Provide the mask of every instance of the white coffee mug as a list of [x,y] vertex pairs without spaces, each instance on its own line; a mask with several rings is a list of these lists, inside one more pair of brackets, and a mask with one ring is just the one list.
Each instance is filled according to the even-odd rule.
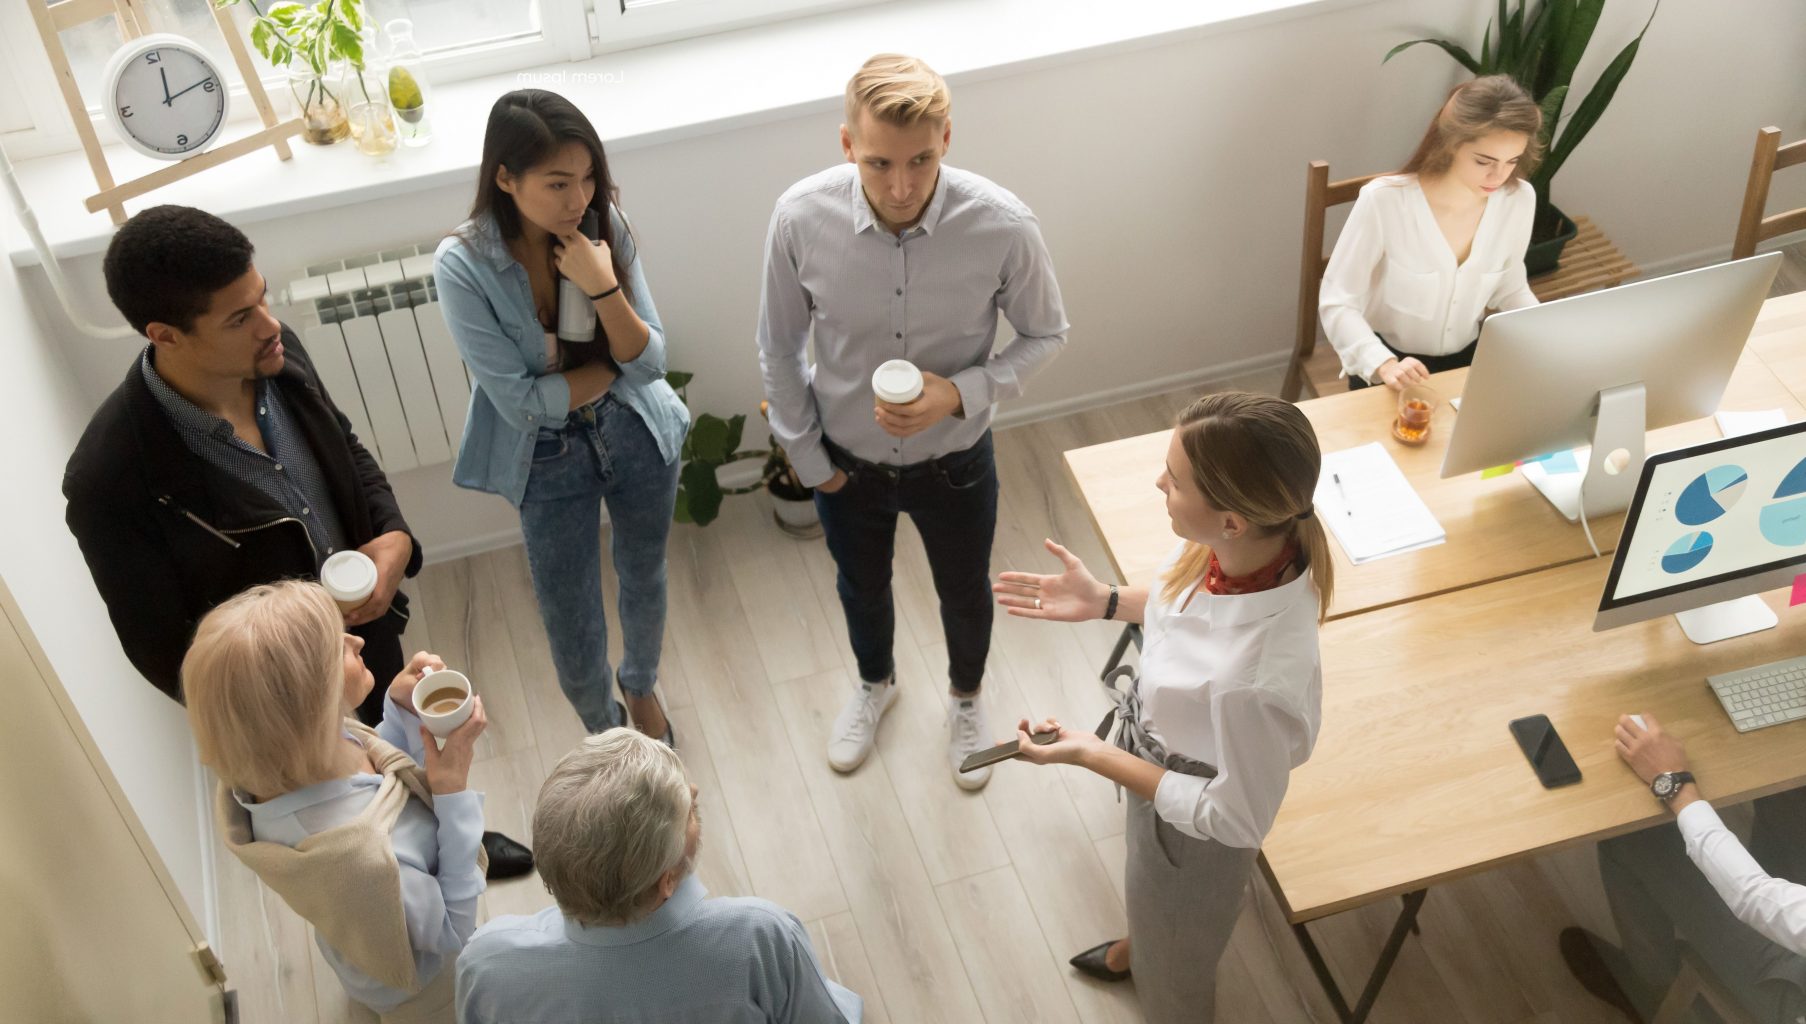
[[[427,667],[414,690],[412,703],[421,721],[435,737],[446,737],[469,719],[474,708],[473,691],[470,680],[462,673],[455,670],[443,669],[437,670]],[[433,711],[433,705],[447,703],[450,697],[440,697],[447,690],[456,690],[461,696],[455,706],[442,707],[439,711]]]
[[905,404],[913,401],[923,393],[924,380],[921,371],[911,362],[901,359],[892,359],[882,364],[873,372],[872,385],[874,393],[880,400],[893,404]]
[[344,550],[331,555],[322,566],[319,574],[321,583],[343,612],[348,612],[364,604],[374,591],[378,576],[375,562],[358,550]]

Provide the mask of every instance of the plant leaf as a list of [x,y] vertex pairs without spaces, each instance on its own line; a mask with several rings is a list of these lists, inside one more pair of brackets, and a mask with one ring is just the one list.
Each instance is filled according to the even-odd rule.
[[362,42],[357,32],[344,22],[334,21],[330,32],[332,55],[345,59],[355,66],[363,67],[363,53]]
[[1476,75],[1493,74],[1491,39],[1493,23],[1490,19],[1483,33],[1481,54],[1479,61],[1480,66],[1476,71]]
[[673,521],[679,523],[692,523],[693,519],[690,514],[688,492],[680,486],[676,493],[673,514]]
[[[1518,47],[1517,28],[1514,17],[1508,12],[1507,0],[1497,0],[1497,21],[1500,28],[1499,43],[1496,53],[1499,70],[1509,73],[1513,68]],[[1520,15],[1522,10],[1522,0],[1518,6]]]
[[[1570,87],[1562,84],[1554,88],[1541,101],[1542,125],[1539,137],[1545,157],[1550,153],[1550,140],[1554,139],[1561,111]],[[1539,181],[1544,168],[1540,165],[1532,178],[1533,185]],[[1539,200],[1544,189],[1538,187]]]
[[1546,182],[1556,174],[1567,158],[1586,136],[1602,115],[1631,66],[1648,27],[1647,22],[1643,30],[1608,64],[1593,87],[1579,105],[1550,151],[1545,165],[1539,172],[1539,177]]
[[298,14],[307,10],[305,4],[290,2],[279,3],[271,6],[267,13],[267,17],[278,25],[286,27],[294,25]]
[[253,47],[268,60],[271,60],[271,49],[273,26],[266,19],[257,19],[251,24],[249,37]]
[[685,465],[680,474],[681,493],[686,493],[685,507],[691,521],[700,526],[706,525],[717,518],[723,497],[714,465],[699,461],[693,461]]
[[729,423],[717,416],[705,413],[697,417],[690,433],[691,447],[694,461],[718,464],[725,463],[734,450],[728,444]]
[[680,392],[694,379],[694,374],[680,371],[667,371],[665,378],[666,383],[675,390]]
[[1406,42],[1393,47],[1382,60],[1382,65],[1402,51],[1418,44],[1425,43],[1436,46],[1447,53],[1460,64],[1474,74],[1481,73],[1480,65],[1465,48],[1449,41],[1437,39],[1419,39]]
[[745,425],[747,418],[745,414],[739,414],[732,417],[728,422],[727,426],[726,447],[729,452],[736,452],[742,441]]
[[1566,26],[1559,38],[1560,44],[1554,56],[1554,67],[1551,72],[1550,87],[1571,84],[1573,76],[1589,45],[1602,14],[1605,0],[1575,0]]

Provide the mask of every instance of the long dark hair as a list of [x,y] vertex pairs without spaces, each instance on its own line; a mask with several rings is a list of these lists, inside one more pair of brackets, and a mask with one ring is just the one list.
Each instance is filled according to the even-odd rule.
[[[469,217],[491,216],[505,241],[519,240],[524,230],[523,219],[514,198],[496,184],[497,170],[504,167],[516,179],[553,157],[561,146],[571,141],[581,142],[591,152],[596,188],[589,205],[597,212],[601,238],[609,247],[616,278],[631,299],[628,277],[619,239],[615,238],[609,210],[612,203],[618,205],[618,188],[612,180],[601,138],[588,118],[569,100],[555,92],[539,89],[519,89],[502,95],[491,108],[487,123],[475,197]],[[564,365],[569,368],[607,355],[608,347],[600,324],[596,342],[569,346],[559,343]]]

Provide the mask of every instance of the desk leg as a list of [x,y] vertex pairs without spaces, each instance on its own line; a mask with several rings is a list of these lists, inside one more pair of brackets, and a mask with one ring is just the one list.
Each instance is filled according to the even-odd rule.
[[1120,666],[1125,658],[1130,644],[1133,643],[1138,652],[1142,647],[1142,630],[1138,624],[1126,624],[1100,677],[1107,679],[1111,672]]
[[1417,914],[1427,894],[1427,890],[1417,890],[1404,894],[1403,906],[1356,1006],[1351,1011],[1305,923],[1292,924],[1292,928],[1307,959],[1338,1017],[1345,1024],[1363,1024],[1371,1010],[1408,933],[1416,931]]

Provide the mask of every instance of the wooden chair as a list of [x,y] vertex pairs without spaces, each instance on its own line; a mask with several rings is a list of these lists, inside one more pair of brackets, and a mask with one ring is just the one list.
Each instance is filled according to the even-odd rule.
[[1712,974],[1691,948],[1683,944],[1680,971],[1649,1024],[1681,1024],[1692,1019],[1691,1012],[1696,1000],[1703,998],[1726,1024],[1756,1024],[1732,995]]
[[1781,130],[1771,126],[1759,130],[1732,253],[1733,260],[1752,256],[1761,241],[1783,234],[1806,229],[1806,207],[1767,217],[1763,216],[1773,172],[1806,162],[1806,139],[1783,146],[1780,142]]
[[1318,305],[1321,281],[1329,260],[1323,251],[1327,208],[1355,201],[1362,186],[1381,174],[1374,174],[1333,182],[1329,181],[1329,167],[1326,161],[1311,161],[1308,167],[1302,252],[1295,342],[1281,394],[1286,401],[1298,401],[1305,379],[1305,366],[1314,351],[1319,331]]

